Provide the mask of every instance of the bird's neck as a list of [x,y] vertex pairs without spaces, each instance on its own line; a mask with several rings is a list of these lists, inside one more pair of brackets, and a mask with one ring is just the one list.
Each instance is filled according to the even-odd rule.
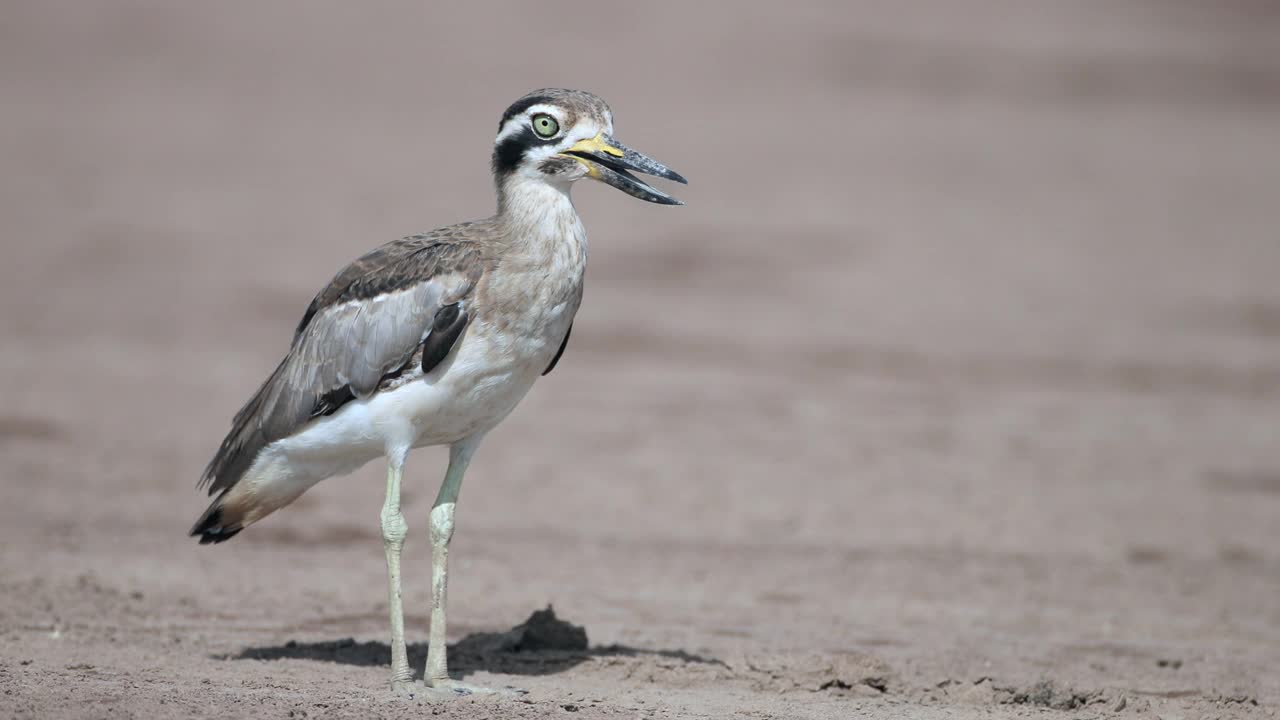
[[585,231],[571,199],[569,184],[552,184],[540,179],[532,179],[516,173],[500,181],[498,189],[498,219],[513,250],[530,252],[534,254],[572,248],[585,254]]

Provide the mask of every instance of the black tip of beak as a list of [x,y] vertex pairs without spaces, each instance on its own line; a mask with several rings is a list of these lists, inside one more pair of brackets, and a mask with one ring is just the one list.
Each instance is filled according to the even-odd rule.
[[610,138],[623,153],[622,158],[609,158],[619,167],[688,185],[688,181],[680,174],[661,163]]

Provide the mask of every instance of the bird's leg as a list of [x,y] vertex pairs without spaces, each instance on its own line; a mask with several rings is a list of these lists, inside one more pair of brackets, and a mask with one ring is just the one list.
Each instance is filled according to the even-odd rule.
[[391,683],[393,691],[400,692],[405,690],[413,677],[407,659],[404,631],[400,569],[401,552],[408,528],[400,508],[401,481],[404,458],[402,453],[399,457],[389,457],[385,502],[381,512],[381,525],[387,564],[389,587],[389,608],[391,627]]
[[447,663],[447,626],[446,621],[448,548],[454,528],[454,512],[460,488],[465,472],[482,436],[475,435],[451,445],[449,467],[430,514],[430,531],[432,546],[432,607],[428,654],[424,676],[426,685],[437,687],[450,687],[459,685],[449,679]]

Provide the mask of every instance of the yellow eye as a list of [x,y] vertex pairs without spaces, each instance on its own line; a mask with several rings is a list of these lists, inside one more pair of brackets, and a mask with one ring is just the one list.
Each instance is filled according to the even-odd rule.
[[558,122],[552,116],[545,114],[537,114],[532,119],[532,125],[534,130],[537,135],[543,138],[548,138],[554,136],[559,130]]

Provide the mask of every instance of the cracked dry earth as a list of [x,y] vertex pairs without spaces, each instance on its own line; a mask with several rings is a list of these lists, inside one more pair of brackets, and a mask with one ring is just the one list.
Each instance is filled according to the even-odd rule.
[[[1280,704],[1280,118],[1280,12],[1261,2],[938,0],[922,3],[659,3],[593,8],[555,0],[504,7],[406,2],[274,4],[107,0],[91,3],[7,2],[0,25],[0,243],[0,718],[1124,718],[1275,718]],[[689,176],[684,208],[654,208],[600,185],[574,191],[593,243],[586,298],[565,357],[479,452],[462,493],[451,556],[450,627],[454,667],[468,682],[526,689],[518,698],[471,697],[439,705],[389,694],[385,567],[378,528],[382,467],[327,482],[226,545],[201,548],[183,535],[204,504],[193,483],[241,402],[274,365],[311,294],[347,260],[384,240],[490,212],[488,154],[498,113],[517,95],[548,84],[590,88],[613,104],[619,138]],[[444,468],[441,452],[418,452],[405,469],[405,604],[414,665],[422,669],[430,580],[427,514]]]

